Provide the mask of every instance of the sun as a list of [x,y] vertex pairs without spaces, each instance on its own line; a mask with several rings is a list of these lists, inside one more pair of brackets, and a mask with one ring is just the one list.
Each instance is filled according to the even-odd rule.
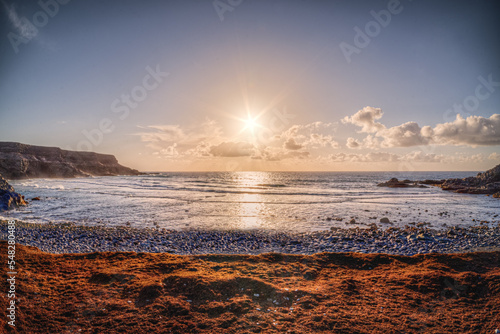
[[242,135],[240,134],[246,133],[247,135],[250,134],[252,138],[255,138],[259,129],[263,129],[265,128],[259,121],[259,119],[262,115],[262,113],[255,115],[249,112],[247,112],[245,117],[236,117],[232,116],[235,120],[239,121],[242,126],[238,132],[237,135]]
[[244,119],[242,120],[244,124],[243,131],[247,130],[247,129],[251,131],[252,133],[258,127],[260,127],[260,125],[257,121],[257,119],[250,116],[248,116],[247,119]]

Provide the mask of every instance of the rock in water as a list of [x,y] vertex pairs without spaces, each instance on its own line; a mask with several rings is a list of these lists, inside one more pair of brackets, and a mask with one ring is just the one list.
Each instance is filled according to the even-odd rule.
[[377,186],[381,187],[400,188],[414,188],[416,187],[421,188],[425,188],[425,186],[409,180],[400,181],[396,178],[392,178],[387,182],[378,184]]
[[23,196],[15,192],[14,188],[0,175],[0,212],[14,208],[20,206],[26,205]]
[[113,155],[100,154],[92,152],[81,152],[64,150],[54,147],[47,147],[27,145],[18,143],[8,142],[0,142],[0,172],[6,179],[18,179],[44,177],[70,177],[93,176],[132,175],[141,175],[139,171],[120,165],[117,160]]

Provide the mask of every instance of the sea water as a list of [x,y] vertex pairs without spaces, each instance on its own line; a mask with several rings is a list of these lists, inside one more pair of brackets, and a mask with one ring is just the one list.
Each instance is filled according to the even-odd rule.
[[[95,177],[68,179],[38,179],[11,181],[16,190],[28,199],[40,196],[41,201],[30,201],[27,207],[0,214],[5,219],[18,219],[29,222],[48,223],[72,222],[85,225],[155,227],[178,230],[193,229],[260,229],[302,232],[329,229],[333,227],[366,227],[373,222],[382,227],[401,226],[411,223],[430,223],[433,228],[476,225],[480,221],[500,221],[500,200],[482,195],[460,194],[444,191],[437,187],[417,188],[384,188],[376,185],[393,177],[415,180],[473,177],[477,172],[336,172],[320,173],[298,172],[225,172],[179,173],[154,173],[138,176]],[[379,224],[382,217],[387,217],[393,224]]]

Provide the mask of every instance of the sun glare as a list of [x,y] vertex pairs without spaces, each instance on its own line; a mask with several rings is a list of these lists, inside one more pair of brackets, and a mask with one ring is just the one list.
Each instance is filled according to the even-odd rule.
[[262,115],[262,113],[255,115],[253,115],[249,112],[247,112],[246,117],[243,118],[231,116],[235,119],[240,122],[241,122],[242,125],[237,135],[239,135],[244,133],[247,135],[251,135],[254,139],[259,129],[264,129],[264,127],[259,121],[259,119]]
[[252,132],[254,131],[256,127],[259,127],[259,125],[256,120],[256,118],[252,118],[251,116],[247,116],[249,117],[245,120],[243,120],[244,124],[244,126],[243,130],[247,130],[247,129],[251,131]]

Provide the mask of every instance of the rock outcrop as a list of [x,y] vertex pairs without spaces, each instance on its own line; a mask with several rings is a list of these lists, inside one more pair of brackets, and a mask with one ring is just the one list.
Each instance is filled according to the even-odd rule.
[[49,178],[53,177],[66,178],[88,176],[138,175],[141,174],[139,171],[120,165],[117,160],[113,155],[100,154],[92,152],[81,152],[64,150],[54,147],[49,147],[35,146],[10,142],[0,142],[0,172],[6,179],[15,179],[36,178],[45,177]]
[[460,179],[449,179],[444,181],[440,186],[443,190],[447,190],[456,192],[460,193],[479,194],[495,194],[500,192],[500,165],[497,166],[483,173],[479,173],[476,177],[471,177]]
[[425,188],[427,187],[423,185],[413,181],[408,180],[400,181],[396,178],[392,178],[387,182],[378,184],[379,187],[401,188]]
[[408,180],[400,181],[396,178],[392,178],[388,182],[377,184],[381,187],[401,188],[414,187],[426,187],[423,185],[431,185],[440,187],[444,190],[457,192],[457,193],[480,194],[491,194],[496,198],[500,198],[500,165],[497,166],[483,173],[479,173],[477,176],[460,179],[435,180],[413,181]]
[[4,211],[21,206],[27,205],[26,204],[23,196],[15,192],[14,188],[0,175],[0,212]]

